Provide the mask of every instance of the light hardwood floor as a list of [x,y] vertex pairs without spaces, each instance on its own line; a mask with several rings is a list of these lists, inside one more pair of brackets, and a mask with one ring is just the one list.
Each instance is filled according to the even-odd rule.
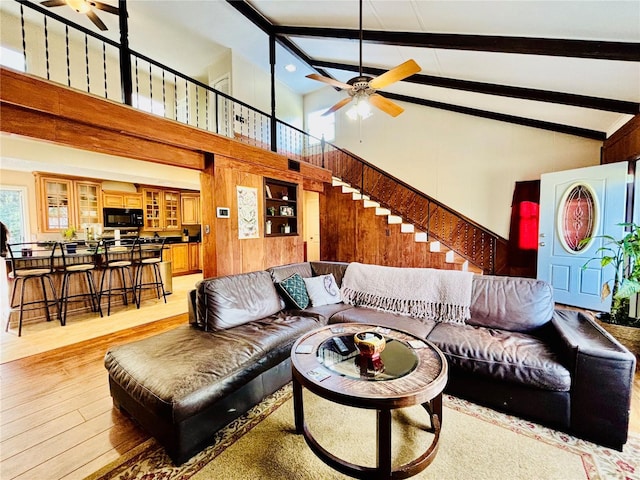
[[[106,372],[103,365],[104,353],[109,346],[142,338],[173,328],[187,321],[186,313],[166,319],[130,328],[104,336],[44,352],[0,365],[1,398],[0,413],[0,478],[4,480],[21,479],[81,479],[145,441],[149,436],[118,411],[112,408]],[[640,433],[640,374],[636,373],[632,405],[631,430]]]

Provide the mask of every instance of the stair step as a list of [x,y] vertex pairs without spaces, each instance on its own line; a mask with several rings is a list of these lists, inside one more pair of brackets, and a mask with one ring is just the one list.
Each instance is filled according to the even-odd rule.
[[370,200],[370,197],[366,195],[362,194],[358,192],[359,193],[353,193],[352,196],[353,200]]
[[375,213],[379,216],[387,216],[391,214],[391,212],[389,209],[381,207],[376,207]]
[[364,202],[363,206],[366,208],[376,208],[380,207],[380,205],[379,203],[372,200],[364,200]]
[[441,250],[441,245],[439,241],[432,241],[431,243],[430,241],[430,246],[429,251],[432,252],[440,252]]
[[332,186],[350,186],[349,184],[336,177],[332,177]]
[[413,224],[402,223],[401,226],[401,232],[404,233],[413,233],[415,232],[415,228]]
[[360,193],[359,190],[350,186],[343,185],[341,188],[342,188],[342,193],[347,193],[358,194]]
[[415,235],[415,241],[420,243],[424,243],[428,242],[428,236],[426,232],[416,232]]
[[402,224],[402,219],[401,217],[396,215],[390,214],[387,218],[387,223],[390,224]]

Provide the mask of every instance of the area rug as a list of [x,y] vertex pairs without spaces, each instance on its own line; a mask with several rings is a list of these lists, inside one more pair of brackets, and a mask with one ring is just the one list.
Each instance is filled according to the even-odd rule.
[[[433,463],[414,479],[537,479],[608,479],[640,479],[640,435],[632,434],[623,452],[608,449],[554,430],[447,395],[444,399],[443,426],[439,451]],[[174,467],[162,448],[152,439],[87,478],[91,480],[118,479],[122,480],[147,479],[161,480],[250,479],[347,479],[317,459],[307,446],[302,436],[294,434],[293,409],[290,384],[268,398],[245,415],[218,432],[214,444],[179,467]],[[375,465],[375,412],[341,406],[327,401],[305,391],[305,412],[307,424],[318,441],[328,450],[346,460],[369,466]],[[405,462],[416,456],[419,448],[431,443],[428,415],[419,406],[395,412],[392,432],[394,465]]]

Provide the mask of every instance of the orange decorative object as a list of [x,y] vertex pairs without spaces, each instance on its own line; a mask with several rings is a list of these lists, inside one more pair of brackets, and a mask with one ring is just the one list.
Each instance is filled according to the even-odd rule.
[[386,346],[385,338],[377,332],[365,331],[366,332],[361,332],[354,335],[354,342],[361,355],[365,356],[374,357],[379,356]]

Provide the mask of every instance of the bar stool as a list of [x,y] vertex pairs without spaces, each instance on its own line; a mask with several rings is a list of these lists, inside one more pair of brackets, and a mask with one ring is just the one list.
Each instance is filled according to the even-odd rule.
[[[124,305],[128,305],[128,292],[132,292],[134,301],[137,305],[135,294],[133,276],[132,278],[131,269],[133,262],[134,248],[136,244],[136,239],[111,239],[102,241],[102,249],[104,253],[104,261],[101,266],[102,272],[100,284],[99,301],[101,304],[103,295],[107,293],[108,301],[107,315],[110,315],[111,299],[112,293],[118,293],[122,295]],[[120,273],[121,285],[113,287],[113,272]],[[109,276],[107,290],[104,290],[105,277]],[[126,276],[128,276],[130,286],[127,286]]]
[[[58,310],[58,316],[62,324],[56,290],[51,276],[54,270],[54,258],[59,244],[55,243],[43,245],[36,242],[7,243],[11,264],[11,271],[8,277],[14,279],[12,290],[10,308],[19,308],[19,317],[18,336],[21,336],[24,311],[34,310],[40,308],[45,308],[46,321],[51,321],[49,307],[54,304]],[[42,299],[25,301],[25,286],[29,280],[39,280],[42,291]],[[49,282],[50,289],[53,295],[52,299],[48,298],[45,279]],[[4,331],[8,332],[11,316],[9,316]],[[20,299],[16,304],[16,295],[20,284]]]
[[[143,243],[139,241],[134,249],[135,253],[134,258],[134,263],[137,268],[135,276],[134,292],[137,308],[140,308],[142,290],[152,288],[156,290],[157,299],[160,299],[160,293],[164,299],[164,303],[166,303],[166,294],[159,266],[162,261],[162,256],[164,244],[166,239],[155,239],[151,242],[147,242]],[[151,268],[152,280],[144,282],[144,271]]]
[[[92,312],[98,312],[101,318],[103,316],[98,294],[95,287],[93,277],[93,272],[96,268],[97,264],[97,244],[88,244],[84,242],[64,242],[60,244],[62,255],[62,267],[60,271],[63,273],[63,277],[60,295],[60,304],[59,308],[61,315],[61,322],[63,326],[66,325],[67,311],[69,302],[76,302],[89,300]],[[70,281],[73,275],[79,275],[84,276],[88,291],[69,295],[70,285]]]

